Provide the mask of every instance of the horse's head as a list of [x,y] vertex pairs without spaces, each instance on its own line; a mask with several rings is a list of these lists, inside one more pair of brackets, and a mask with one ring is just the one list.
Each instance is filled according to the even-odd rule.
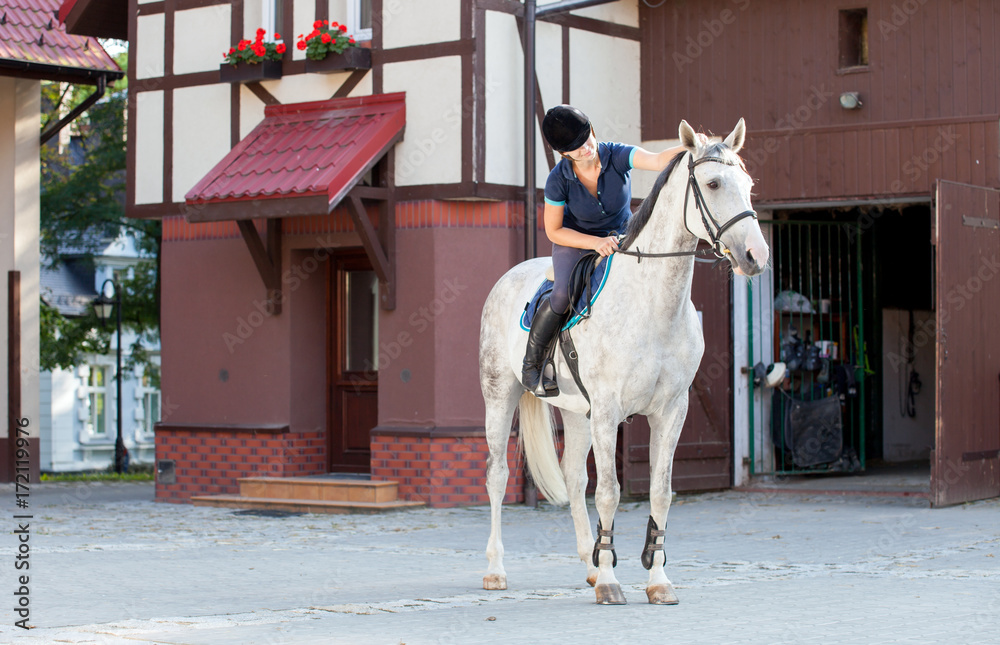
[[721,143],[712,143],[702,136],[698,136],[688,123],[682,120],[679,127],[680,141],[691,154],[688,165],[689,181],[685,224],[690,232],[713,245],[729,259],[735,273],[748,276],[757,275],[765,269],[769,258],[769,249],[759,226],[751,201],[752,180],[737,154],[742,147],[745,137],[745,123],[741,117],[732,133]]

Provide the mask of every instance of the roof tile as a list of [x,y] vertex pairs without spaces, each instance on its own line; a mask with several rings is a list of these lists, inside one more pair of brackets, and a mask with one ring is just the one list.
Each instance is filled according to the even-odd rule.
[[75,68],[117,72],[122,71],[95,38],[67,34],[64,25],[55,17],[60,7],[58,0],[0,0],[0,16],[6,17],[5,24],[0,25],[0,59],[5,59]]
[[270,199],[324,193],[331,198],[359,181],[365,168],[400,138],[405,124],[405,99],[402,93],[297,104],[270,106],[265,111],[265,118],[185,196],[188,204],[206,204],[253,199]]

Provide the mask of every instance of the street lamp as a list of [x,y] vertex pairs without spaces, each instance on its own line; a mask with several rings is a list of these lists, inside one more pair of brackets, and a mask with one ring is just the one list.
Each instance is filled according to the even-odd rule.
[[[120,474],[125,471],[124,459],[125,449],[122,433],[122,361],[121,346],[122,342],[121,331],[121,303],[120,288],[113,279],[106,279],[102,285],[98,297],[94,300],[93,305],[96,315],[101,321],[103,327],[111,315],[112,308],[116,307],[117,315],[117,360],[116,383],[117,390],[116,411],[117,434],[115,446],[115,472]],[[105,288],[109,282],[112,286],[113,298],[109,297],[105,294]]]

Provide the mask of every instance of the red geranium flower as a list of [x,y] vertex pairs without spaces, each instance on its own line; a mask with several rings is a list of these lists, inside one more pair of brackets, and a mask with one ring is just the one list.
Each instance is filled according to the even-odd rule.
[[325,44],[330,43],[332,39],[332,37],[327,33],[323,33],[321,37],[321,41]]
[[279,54],[284,54],[286,50],[286,46],[282,43],[280,43],[276,45],[276,52]]
[[351,36],[348,42],[352,44],[355,44],[355,40],[353,36]]
[[339,29],[342,32],[346,32],[347,30],[347,29],[346,25],[341,25],[340,24]]
[[280,34],[276,33],[274,35],[275,40],[281,40],[281,38]]
[[256,31],[256,35],[260,37],[264,36],[266,32],[263,28],[258,28]]
[[320,21],[318,20],[313,23],[314,30],[316,30],[320,29],[323,25],[324,24]]
[[297,48],[300,50],[304,50],[307,48],[307,44],[304,40],[300,40],[297,44]]
[[239,51],[243,51],[246,49],[247,45],[247,41],[240,41],[238,44],[238,49]]

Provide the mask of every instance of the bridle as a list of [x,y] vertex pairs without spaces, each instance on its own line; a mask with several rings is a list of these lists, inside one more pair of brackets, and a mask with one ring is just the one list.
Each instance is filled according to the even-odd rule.
[[753,210],[746,210],[733,217],[721,226],[711,212],[703,196],[702,192],[695,176],[695,167],[703,163],[714,162],[730,166],[738,165],[733,161],[728,161],[719,157],[704,157],[695,161],[693,153],[689,153],[689,177],[685,193],[683,213],[685,227],[693,236],[697,237],[688,227],[687,218],[689,198],[693,193],[695,206],[698,210],[703,224],[711,241],[712,248],[685,252],[657,253],[646,253],[637,248],[633,251],[620,249],[614,252],[637,257],[639,262],[644,258],[657,258],[691,256],[714,255],[721,260],[731,252],[721,239],[722,234],[735,224],[745,218],[750,217],[757,220],[757,213]]

